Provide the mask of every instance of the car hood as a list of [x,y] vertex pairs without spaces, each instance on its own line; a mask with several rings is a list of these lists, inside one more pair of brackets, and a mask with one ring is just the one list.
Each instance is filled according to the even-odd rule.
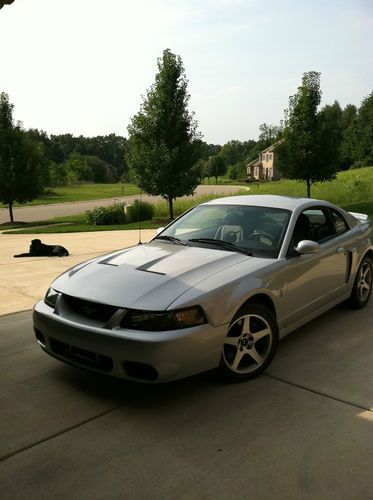
[[76,297],[97,302],[123,307],[147,310],[165,310],[179,297],[188,290],[209,277],[230,267],[252,258],[240,253],[216,249],[176,245],[166,242],[152,242],[113,253],[76,266],[57,278],[52,285],[57,291]]

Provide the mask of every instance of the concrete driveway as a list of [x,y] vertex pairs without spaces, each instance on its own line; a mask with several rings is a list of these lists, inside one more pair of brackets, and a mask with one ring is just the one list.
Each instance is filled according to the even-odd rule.
[[[49,285],[53,279],[66,270],[78,263],[115,250],[137,244],[139,240],[139,230],[131,231],[115,231],[35,235],[0,234],[0,315],[31,309],[35,303],[44,296]],[[69,250],[71,256],[58,258],[41,257],[37,258],[14,258],[13,255],[21,253],[28,252],[30,241],[34,238],[40,238],[45,244],[60,244]],[[142,230],[142,242],[149,241],[155,234],[155,230]]]
[[[46,355],[35,342],[29,309],[44,293],[51,280],[59,273],[78,262],[138,242],[138,231],[43,235],[44,242],[63,244],[73,254],[66,258],[13,259],[12,254],[26,251],[32,235],[0,235],[0,314],[6,314],[0,318],[0,499],[21,499],[149,499],[332,499],[373,498],[373,300],[365,310],[353,311],[338,306],[283,340],[276,358],[265,374],[253,381],[240,384],[219,384],[211,372],[164,386],[149,386],[130,383],[69,367]],[[154,231],[143,232],[143,239],[150,239]],[[4,313],[25,310],[16,314]]]
[[0,470],[1,498],[8,499],[152,499],[290,499],[347,500],[372,498],[373,484],[373,302],[365,310],[357,311],[335,308],[282,341],[278,354],[266,374],[253,381],[239,384],[219,384],[210,373],[162,386],[146,386],[129,383],[66,366],[43,353],[34,341],[30,312],[0,317],[1,344],[0,383],[1,418],[0,437]]

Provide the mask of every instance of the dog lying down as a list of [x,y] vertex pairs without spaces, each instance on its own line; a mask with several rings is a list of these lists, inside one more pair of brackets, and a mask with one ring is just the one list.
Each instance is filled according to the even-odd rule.
[[31,241],[29,253],[22,253],[14,256],[14,258],[23,257],[28,257],[51,256],[57,256],[61,257],[70,255],[67,249],[60,245],[51,245],[43,244],[40,239],[35,239]]

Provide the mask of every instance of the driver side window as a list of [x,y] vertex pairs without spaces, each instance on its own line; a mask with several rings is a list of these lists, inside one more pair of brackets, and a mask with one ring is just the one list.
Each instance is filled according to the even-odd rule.
[[293,232],[291,240],[289,245],[288,252],[287,251],[288,256],[293,256],[298,255],[295,249],[300,241],[305,240],[312,240],[311,236],[310,223],[309,219],[306,213],[304,212],[299,215],[299,216],[296,222]]
[[295,248],[301,240],[309,240],[314,241],[320,244],[335,236],[335,229],[334,225],[329,218],[325,209],[320,207],[315,207],[304,211],[300,214],[295,225],[288,251],[288,256],[292,256],[297,255]]

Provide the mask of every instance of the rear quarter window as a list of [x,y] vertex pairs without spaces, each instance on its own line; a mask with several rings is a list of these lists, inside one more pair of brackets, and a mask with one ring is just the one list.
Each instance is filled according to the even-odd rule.
[[330,208],[331,218],[335,227],[335,231],[337,235],[342,234],[349,230],[349,228],[345,220],[341,214],[335,210],[331,209]]

